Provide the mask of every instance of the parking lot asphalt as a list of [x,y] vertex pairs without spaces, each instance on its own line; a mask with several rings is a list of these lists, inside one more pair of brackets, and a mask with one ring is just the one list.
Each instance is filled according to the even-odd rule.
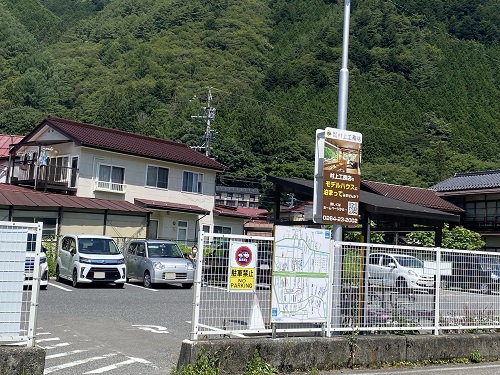
[[191,325],[192,289],[184,289],[179,286],[155,286],[150,289],[145,289],[138,283],[127,283],[123,289],[118,289],[112,285],[92,285],[74,288],[69,284],[56,282],[51,280],[47,289],[40,292],[36,341],[38,345],[46,349],[45,374],[71,375],[84,374],[101,374],[140,375],[169,374],[177,362],[181,342],[189,337]]

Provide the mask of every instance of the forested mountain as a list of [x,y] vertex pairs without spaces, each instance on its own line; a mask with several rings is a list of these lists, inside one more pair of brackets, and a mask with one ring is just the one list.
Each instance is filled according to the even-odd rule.
[[[0,132],[21,135],[26,134],[48,114],[197,145],[203,144],[205,121],[191,116],[201,116],[207,103],[208,86],[212,88],[213,105],[217,110],[212,126],[215,137],[210,155],[228,166],[225,183],[235,184],[234,177],[264,179],[267,174],[313,179],[315,129],[337,126],[338,79],[341,63],[344,5],[341,1],[323,0],[0,0]],[[427,187],[457,172],[500,168],[500,8],[498,0],[354,0],[351,4],[349,52],[349,92],[347,129],[363,133],[362,178],[393,183]]]

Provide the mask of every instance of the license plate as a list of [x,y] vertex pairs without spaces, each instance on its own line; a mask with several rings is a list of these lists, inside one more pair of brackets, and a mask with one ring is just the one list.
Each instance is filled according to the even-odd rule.
[[105,277],[105,272],[94,272],[94,278],[97,279],[104,279]]
[[163,276],[164,280],[175,280],[176,276],[176,274],[174,273],[164,273]]

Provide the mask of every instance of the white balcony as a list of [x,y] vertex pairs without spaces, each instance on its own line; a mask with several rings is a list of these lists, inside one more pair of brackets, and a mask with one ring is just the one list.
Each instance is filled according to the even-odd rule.
[[99,180],[95,182],[95,184],[94,191],[103,191],[116,193],[125,194],[126,192],[126,184],[117,183],[113,182],[105,181],[99,181]]

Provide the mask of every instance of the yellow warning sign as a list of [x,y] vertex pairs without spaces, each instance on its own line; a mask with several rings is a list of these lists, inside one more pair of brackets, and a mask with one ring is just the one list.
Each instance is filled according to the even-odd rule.
[[229,291],[253,291],[255,288],[255,269],[253,268],[245,269],[247,268],[242,268],[230,267],[229,287]]

